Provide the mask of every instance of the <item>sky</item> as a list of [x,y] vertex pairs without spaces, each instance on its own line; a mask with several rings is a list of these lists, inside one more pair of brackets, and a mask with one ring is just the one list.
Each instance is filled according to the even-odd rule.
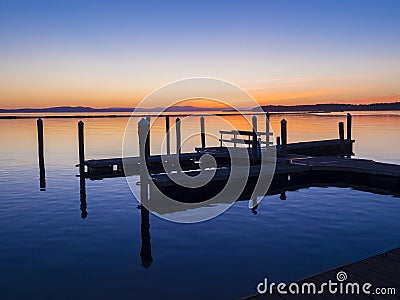
[[[192,77],[210,77],[229,81],[246,90],[261,104],[355,103],[390,102],[400,100],[400,0],[365,0],[239,1],[96,1],[80,0],[36,1],[0,0],[0,108],[45,107],[53,106],[134,107],[148,94],[169,82]],[[154,106],[162,106],[162,101],[154,100]]]

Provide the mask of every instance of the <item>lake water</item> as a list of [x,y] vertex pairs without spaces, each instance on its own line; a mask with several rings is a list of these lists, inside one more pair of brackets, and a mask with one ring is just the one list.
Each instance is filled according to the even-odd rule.
[[[46,191],[39,190],[35,118],[11,120],[0,120],[0,136],[2,143],[0,150],[0,299],[170,299],[236,299],[256,293],[256,285],[266,277],[271,281],[291,281],[309,276],[327,269],[362,259],[399,246],[400,234],[400,198],[335,187],[304,189],[287,193],[287,201],[280,200],[278,195],[265,197],[254,216],[246,201],[239,201],[217,218],[197,224],[176,224],[150,214],[150,228],[153,263],[145,269],[141,261],[141,213],[124,177],[86,182],[88,218],[81,219],[79,182],[75,165],[78,161],[77,144],[77,119],[44,119],[45,135]],[[398,112],[354,112],[353,133],[356,157],[371,158],[382,162],[400,163],[400,116]],[[345,120],[345,114],[273,114],[270,120],[275,133],[279,133],[279,121],[284,117],[288,122],[289,142],[334,138],[338,136],[337,123]],[[127,118],[103,118],[99,119],[85,119],[86,158],[121,157],[123,139]],[[225,128],[226,120],[241,129],[250,129],[249,125],[241,117],[206,117],[206,130],[218,137],[218,131]],[[164,124],[160,119],[152,128],[152,153],[160,153]],[[182,119],[183,139],[198,131],[199,116]],[[190,151],[201,143],[197,134],[184,143],[183,151]],[[209,136],[206,143],[218,145],[217,139]],[[259,117],[259,130],[263,130],[265,122]],[[132,144],[138,137],[132,136]]]

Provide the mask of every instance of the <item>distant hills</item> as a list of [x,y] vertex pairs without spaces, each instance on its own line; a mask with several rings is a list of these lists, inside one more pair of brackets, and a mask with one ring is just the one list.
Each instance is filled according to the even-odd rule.
[[[273,105],[261,106],[264,111],[271,112],[332,112],[355,111],[381,111],[400,110],[400,102],[395,102],[393,103],[356,104],[321,104],[299,105]],[[58,106],[60,107],[38,108],[4,109],[0,109],[0,113],[78,113],[121,112],[131,113],[136,108],[113,107],[115,108],[96,108],[80,106],[73,107],[71,106]],[[225,111],[232,111],[226,109],[204,108],[189,106],[175,106],[166,109],[167,112],[185,112],[208,111],[214,111],[218,110]],[[147,109],[141,108],[136,109],[137,112],[159,112],[165,110],[161,107]],[[259,110],[254,107],[253,111]]]
[[363,104],[324,104],[302,105],[294,105],[290,106],[276,105],[261,106],[264,111],[269,112],[332,112],[355,111],[381,111],[400,110],[400,102],[396,102],[392,103],[385,103]]
[[[38,108],[32,108],[10,109],[0,109],[0,113],[85,113],[108,112],[127,112],[131,113],[135,108],[114,107],[110,108],[96,108],[80,106],[73,107],[71,106],[58,106],[60,107]],[[215,111],[215,108],[201,108],[190,106],[176,106],[165,109],[165,111],[170,112],[177,112],[200,111]],[[139,112],[157,112],[164,111],[164,108],[160,107],[157,107],[148,109],[142,108],[137,108],[136,111]]]

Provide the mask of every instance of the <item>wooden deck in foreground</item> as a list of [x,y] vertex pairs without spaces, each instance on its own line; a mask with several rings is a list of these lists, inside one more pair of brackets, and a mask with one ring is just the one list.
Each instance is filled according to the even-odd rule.
[[[333,282],[338,282],[337,277],[338,272],[345,272],[347,276],[347,280],[341,282],[345,283],[360,283],[360,294],[335,294],[325,293],[318,295],[307,295],[309,294],[297,295],[289,294],[283,295],[279,294],[275,291],[271,294],[267,293],[248,297],[247,299],[259,300],[266,299],[277,299],[281,300],[286,299],[371,299],[400,299],[400,247],[393,250],[353,263],[332,269],[316,275],[297,281],[300,287],[302,283],[315,283],[317,287],[330,280]],[[368,295],[362,293],[362,284],[369,283],[372,285],[368,290],[372,292]],[[384,295],[376,294],[384,290],[380,288],[385,288],[386,294]],[[390,290],[391,295],[388,288],[395,288]],[[379,287],[379,291],[375,290]]]

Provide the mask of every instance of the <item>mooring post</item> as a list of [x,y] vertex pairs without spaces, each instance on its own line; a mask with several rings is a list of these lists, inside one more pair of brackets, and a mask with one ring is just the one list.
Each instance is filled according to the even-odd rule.
[[281,139],[278,135],[278,137],[276,137],[276,153],[278,154],[280,153],[281,145]]
[[40,181],[40,190],[43,191],[46,189],[45,172],[44,151],[44,147],[43,126],[43,122],[41,118],[38,118],[37,121],[38,144],[38,157],[39,161]]
[[347,140],[351,140],[352,138],[352,116],[349,112],[347,115]]
[[79,151],[79,162],[80,172],[80,176],[84,176],[85,167],[84,163],[85,163],[84,144],[84,123],[82,120],[78,122],[78,133]]
[[180,118],[176,118],[176,154],[180,154],[181,152],[181,123]]
[[[150,144],[150,126],[149,128],[146,141],[147,145],[146,143],[147,156],[150,156],[150,147],[151,149]],[[150,125],[150,116],[146,116],[146,120]]]
[[258,154],[257,146],[258,142],[257,135],[256,131],[253,130],[252,135],[252,157],[253,165],[255,165],[257,161],[257,152]]
[[201,133],[201,147],[204,148],[206,147],[206,143],[205,130],[205,123],[204,116],[202,116],[200,117]]
[[170,127],[170,120],[169,116],[165,116],[166,126],[166,141],[167,155],[170,155],[170,131],[169,133]]
[[340,154],[343,155],[344,155],[344,124],[343,122],[339,122],[339,131],[340,147]]
[[284,118],[282,121],[281,119],[281,141],[282,145],[281,146],[281,150],[280,152],[282,156],[287,156],[287,122]]
[[254,115],[253,114],[252,121],[252,126],[253,130],[256,134],[257,136],[257,117]]
[[265,116],[266,120],[266,146],[267,148],[270,144],[270,116],[268,112],[267,112]]
[[150,123],[146,119],[142,118],[138,124],[139,147],[140,165],[140,192],[141,192],[140,196],[140,200],[142,204],[148,202],[148,194],[147,165],[149,153],[149,149],[148,136],[150,129]]

